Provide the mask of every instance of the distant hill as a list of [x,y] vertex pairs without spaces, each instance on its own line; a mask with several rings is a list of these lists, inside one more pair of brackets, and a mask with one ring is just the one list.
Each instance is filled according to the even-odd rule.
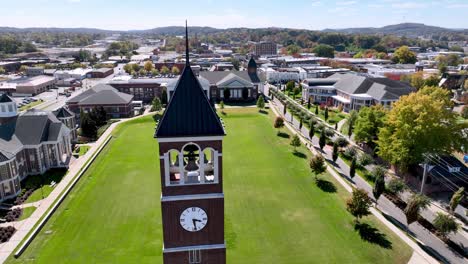
[[110,33],[118,33],[119,31],[106,30],[93,28],[57,28],[53,27],[49,28],[25,28],[5,27],[0,27],[0,33],[5,33],[9,32],[16,33],[42,32],[60,33],[64,32],[69,33],[80,33],[89,34]]
[[370,27],[356,28],[334,29],[325,29],[322,31],[329,32],[335,32],[353,34],[389,34],[401,36],[416,37],[418,36],[435,34],[453,32],[451,33],[459,32],[468,33],[468,29],[452,29],[434,26],[431,26],[419,23],[400,23],[402,24],[390,25],[378,28]]
[[[133,33],[148,33],[152,34],[169,35],[184,35],[185,33],[185,27],[177,26],[170,26],[166,27],[160,27],[151,29],[143,30],[131,30],[126,32]],[[194,26],[196,27],[190,27],[190,33],[193,34],[204,34],[215,33],[224,31],[223,29],[219,29],[210,27],[200,27]]]

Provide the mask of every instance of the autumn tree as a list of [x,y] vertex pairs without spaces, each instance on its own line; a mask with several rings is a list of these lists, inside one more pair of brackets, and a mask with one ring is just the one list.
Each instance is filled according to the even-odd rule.
[[395,52],[392,59],[395,63],[408,64],[413,64],[417,61],[416,54],[409,49],[408,46],[400,46]]
[[278,116],[279,117],[276,117],[274,124],[274,128],[278,129],[278,133],[276,134],[280,134],[281,127],[282,129],[284,126],[284,120],[283,118]]
[[154,68],[154,66],[152,62],[150,61],[146,61],[144,65],[144,69],[148,72],[151,72]]
[[179,68],[178,68],[174,66],[173,66],[171,70],[171,73],[174,75],[179,75],[180,73],[180,72]]
[[319,44],[321,45],[317,45],[313,50],[316,56],[321,57],[333,58],[334,56],[334,49],[332,46],[324,44]]
[[346,203],[347,207],[347,210],[355,217],[355,221],[358,223],[360,219],[361,218],[370,214],[370,213],[369,209],[372,204],[372,201],[365,190],[358,188],[353,190],[352,195],[347,201]]
[[393,106],[388,115],[383,127],[379,131],[377,143],[378,147],[378,154],[387,161],[393,164],[406,168],[411,165],[420,163],[424,159],[424,155],[434,153],[450,153],[455,150],[467,149],[468,145],[463,132],[468,126],[466,123],[461,123],[457,122],[456,114],[451,111],[452,104],[450,100],[449,91],[435,87],[425,87],[416,93],[412,93],[406,96],[402,96]]
[[309,164],[310,168],[314,174],[316,180],[318,178],[316,177],[325,172],[326,168],[325,162],[323,156],[319,154],[313,156],[310,161]]
[[162,66],[160,72],[162,74],[169,74],[169,68],[166,66]]

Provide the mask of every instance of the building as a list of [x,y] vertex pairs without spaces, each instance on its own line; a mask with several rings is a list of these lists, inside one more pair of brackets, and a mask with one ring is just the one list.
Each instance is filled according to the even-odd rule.
[[253,54],[258,57],[268,55],[277,55],[277,44],[272,42],[263,41],[255,44],[254,45],[253,50]]
[[70,129],[71,133],[70,132],[72,142],[75,142],[77,139],[77,129],[76,118],[75,114],[66,107],[61,107],[53,112],[56,117],[64,124]]
[[133,116],[133,106],[132,104],[133,96],[119,91],[111,86],[106,84],[99,84],[69,99],[66,103],[70,110],[78,116],[81,111],[88,112],[95,108],[103,107],[107,113],[109,118],[124,118]]
[[0,95],[0,201],[17,196],[21,191],[20,181],[24,179],[29,175],[41,174],[52,168],[56,168],[67,167],[72,154],[70,130],[51,113],[37,110],[30,110],[22,114],[18,114],[15,102],[5,94]]
[[32,77],[41,75],[45,75],[44,72],[44,68],[42,67],[27,67],[26,71],[26,75]]
[[419,65],[411,64],[384,65],[368,64],[367,65],[363,65],[362,69],[366,69],[365,70],[370,76],[375,77],[386,77],[393,80],[400,80],[402,76],[414,74]]
[[248,64],[248,71],[204,71],[200,72],[200,76],[208,81],[210,85],[210,91],[209,96],[212,100],[219,101],[253,101],[258,97],[259,93],[263,93],[263,82],[257,74],[257,66],[255,61],[252,57]]
[[279,68],[275,69],[271,68],[261,68],[260,70],[260,74],[267,82],[272,83],[285,83],[289,81],[294,81],[298,82],[303,79],[307,78],[307,73],[303,68],[299,67],[296,67],[292,68]]
[[[175,88],[174,94],[158,124],[155,135],[159,145],[159,153],[161,188],[161,201],[163,236],[163,260],[164,264],[177,263],[207,263],[226,264],[226,248],[224,232],[224,202],[222,164],[222,141],[225,134],[224,128],[209,100],[199,83],[189,64],[187,47],[186,58],[186,66]],[[188,40],[186,35],[186,46],[188,46]]]
[[136,100],[142,101],[145,103],[150,103],[155,96],[160,98],[164,89],[164,84],[172,81],[174,79],[162,78],[143,78],[133,79],[132,76],[126,75],[121,75],[123,76],[118,76],[109,81],[108,84],[116,89],[120,92],[128,94],[133,95],[135,101]]
[[94,69],[91,71],[87,73],[87,78],[104,78],[113,74],[114,73],[114,69],[112,68],[102,68],[98,69]]
[[57,82],[54,77],[43,75],[32,77],[24,77],[16,79],[11,80],[0,84],[0,91],[7,93],[11,95],[26,95],[33,96],[39,94],[48,90],[55,87]]
[[78,69],[70,70],[59,70],[55,71],[54,76],[57,80],[57,85],[69,85],[71,84],[73,80],[80,81],[86,78],[88,73],[92,71],[91,69],[87,69],[77,68]]
[[307,79],[302,82],[303,92],[304,99],[308,100],[310,98],[313,103],[327,104],[337,106],[342,105],[345,111],[358,110],[362,107],[371,105],[380,104],[390,109],[392,103],[398,100],[402,95],[406,95],[412,92],[416,91],[416,89],[403,82],[393,80],[386,78],[367,77],[349,73],[347,74],[336,74],[324,79]]

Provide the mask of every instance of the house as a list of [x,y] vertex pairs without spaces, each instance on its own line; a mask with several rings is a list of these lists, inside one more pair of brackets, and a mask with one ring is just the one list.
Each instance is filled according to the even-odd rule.
[[65,125],[52,113],[33,109],[18,115],[15,102],[5,94],[0,96],[0,201],[14,197],[21,192],[21,188],[20,181],[24,179],[29,175],[41,174],[52,168],[68,167],[69,162],[72,154],[71,145],[71,130]]
[[108,84],[116,89],[120,92],[132,95],[134,98],[134,100],[139,100],[145,103],[150,103],[154,97],[161,97],[164,88],[163,84],[171,81],[171,79],[165,78],[141,78],[135,79],[128,75],[120,75],[122,76],[117,76],[108,82]]
[[99,84],[69,99],[66,104],[71,111],[78,115],[81,111],[88,112],[95,108],[103,107],[107,113],[109,118],[120,118],[131,117],[133,114],[133,108],[132,104],[133,96],[119,91],[111,86],[106,84]]
[[[200,72],[200,76],[208,81],[210,85],[209,99],[220,101],[253,101],[258,97],[259,93],[263,93],[263,82],[257,74],[257,65],[254,59],[251,58],[248,64],[248,71],[204,71]],[[229,96],[229,98],[225,97]]]
[[348,74],[338,74],[338,73],[324,79],[307,79],[302,82],[304,100],[310,98],[312,103],[324,103],[336,106],[342,105],[345,111],[358,110],[362,107],[371,105],[380,104],[389,109],[392,103],[398,100],[402,96],[416,91],[416,89],[403,82],[393,80],[386,78],[370,77],[347,73]]

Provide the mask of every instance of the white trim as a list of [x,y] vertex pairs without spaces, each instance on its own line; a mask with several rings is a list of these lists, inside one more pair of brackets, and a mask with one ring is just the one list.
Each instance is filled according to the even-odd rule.
[[222,140],[224,136],[205,136],[203,137],[185,137],[167,138],[157,138],[158,142],[181,142],[200,141],[207,141],[218,140]]
[[183,252],[193,250],[203,250],[220,249],[224,249],[226,248],[226,244],[224,243],[222,244],[215,244],[207,245],[187,246],[183,247],[165,248],[163,244],[163,253]]
[[167,196],[162,196],[161,194],[161,202],[179,201],[188,200],[192,200],[209,199],[213,199],[224,198],[224,194],[222,193],[211,193],[209,194],[201,194],[187,195]]

